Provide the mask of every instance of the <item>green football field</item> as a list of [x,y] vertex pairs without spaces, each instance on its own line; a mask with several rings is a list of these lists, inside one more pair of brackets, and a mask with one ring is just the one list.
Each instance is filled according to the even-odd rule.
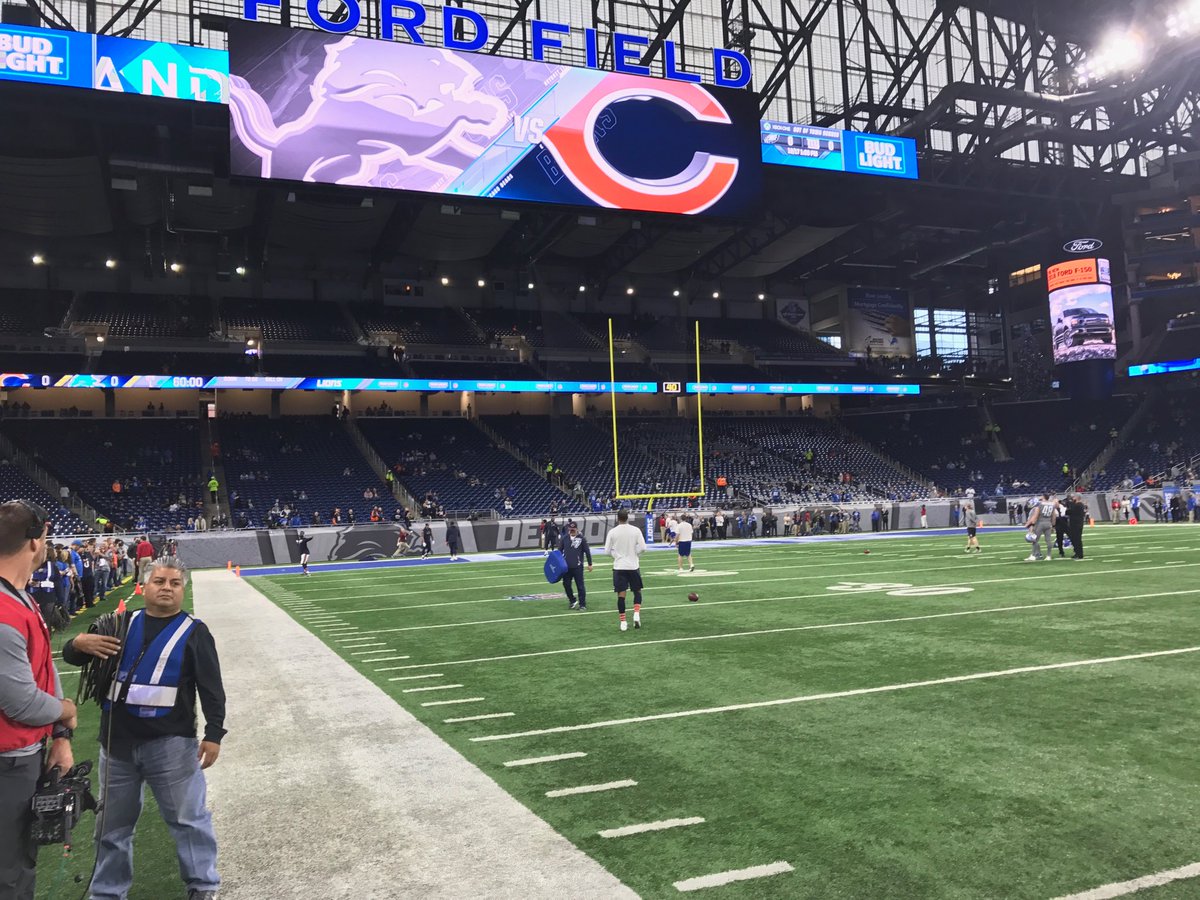
[[[1194,863],[1200,858],[1193,838],[1200,815],[1200,725],[1194,712],[1200,687],[1200,587],[1196,583],[1200,529],[1163,526],[1089,528],[1086,561],[1023,562],[1027,549],[1019,533],[982,532],[983,555],[964,555],[960,536],[747,547],[697,546],[695,575],[676,576],[674,555],[656,551],[645,556],[644,628],[619,633],[608,563],[602,556],[589,580],[589,612],[570,612],[541,575],[542,559],[254,578],[253,583],[528,807],[644,897],[677,896],[690,879],[766,866],[765,875],[702,891],[720,897],[923,898],[1053,898]],[[1149,892],[1156,897],[1200,896],[1195,880]],[[604,832],[652,823],[656,829],[607,837]]]

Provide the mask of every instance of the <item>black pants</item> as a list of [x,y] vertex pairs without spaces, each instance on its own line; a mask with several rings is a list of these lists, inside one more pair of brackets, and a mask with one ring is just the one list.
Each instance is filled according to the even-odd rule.
[[85,574],[81,578],[82,591],[85,605],[90,606],[94,605],[96,598],[96,580],[93,573],[89,570],[85,570]]
[[1067,523],[1064,521],[1055,521],[1055,531],[1056,537],[1055,544],[1060,556],[1064,556],[1064,537],[1070,537]]
[[33,900],[36,871],[36,847],[30,838],[29,827],[31,823],[30,804],[41,770],[42,754],[38,752],[30,755],[13,757],[0,756],[0,897],[4,900]]
[[1083,539],[1084,523],[1082,520],[1077,523],[1071,522],[1068,526],[1068,531],[1075,558],[1084,558],[1083,545]]
[[[577,599],[581,608],[586,607],[586,590],[584,578],[584,567],[580,567],[568,569],[562,580],[569,603],[574,604]],[[577,598],[571,587],[573,582],[577,591]]]

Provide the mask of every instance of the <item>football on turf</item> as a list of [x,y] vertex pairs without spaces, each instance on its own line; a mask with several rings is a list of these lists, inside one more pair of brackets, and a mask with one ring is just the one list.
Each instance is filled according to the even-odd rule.
[[1024,537],[1026,541],[1030,543],[1034,543],[1037,539],[1033,532],[1027,532]]
[[694,592],[688,594],[688,600],[691,602],[698,602],[699,598],[698,594]]

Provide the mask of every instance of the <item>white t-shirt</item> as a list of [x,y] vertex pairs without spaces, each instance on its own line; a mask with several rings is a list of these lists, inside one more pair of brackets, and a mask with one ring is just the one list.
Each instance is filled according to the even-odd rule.
[[639,557],[646,549],[645,537],[639,528],[629,524],[619,524],[607,533],[604,548],[606,553],[613,558],[613,570],[632,571],[639,569]]
[[681,543],[690,542],[693,538],[693,527],[691,523],[684,521],[680,521],[675,527],[675,531],[677,536],[677,540]]

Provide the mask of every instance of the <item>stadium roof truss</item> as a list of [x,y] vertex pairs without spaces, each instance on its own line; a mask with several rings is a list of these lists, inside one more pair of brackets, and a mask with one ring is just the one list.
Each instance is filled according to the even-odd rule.
[[[910,134],[936,156],[968,156],[1057,165],[1115,174],[1145,175],[1170,148],[1198,149],[1192,135],[1198,106],[1196,53],[1169,54],[1151,64],[1135,81],[1098,90],[1081,91],[1074,74],[1097,33],[1080,27],[1081,21],[1105,24],[1139,4],[1070,0],[685,0],[472,0],[463,4],[487,17],[492,37],[488,52],[527,58],[531,53],[531,21],[538,19],[594,27],[601,36],[601,66],[610,65],[614,31],[652,36],[643,61],[661,66],[663,40],[675,40],[684,70],[705,71],[712,47],[737,47],[750,57],[763,118],[874,132]],[[24,0],[47,25],[223,48],[220,19],[242,17],[242,0]],[[277,9],[261,8],[262,20],[311,28],[298,0]],[[362,0],[363,17],[357,33],[378,37],[380,0]],[[563,62],[583,64],[582,40],[562,48]],[[439,40],[440,18],[432,15],[423,29],[429,41]],[[326,0],[322,6],[336,18],[337,0]]]
[[[645,61],[661,73],[664,40],[675,40],[682,69],[703,73],[711,63],[710,47],[733,47],[748,53],[763,118],[915,137],[923,151],[920,183],[881,183],[887,179],[831,179],[798,170],[770,173],[762,214],[736,226],[634,215],[584,222],[568,211],[525,209],[508,231],[497,230],[480,210],[458,222],[474,244],[457,255],[530,267],[555,258],[578,262],[590,283],[602,287],[618,274],[666,274],[700,285],[724,277],[835,277],[864,253],[879,270],[928,272],[926,260],[952,259],[1026,239],[1062,211],[1086,221],[1100,214],[1113,190],[1154,172],[1165,154],[1200,149],[1193,134],[1200,101],[1200,41],[1156,56],[1138,75],[1091,88],[1079,84],[1075,74],[1107,25],[1126,20],[1156,21],[1144,6],[1161,0],[585,0],[455,0],[489,20],[491,53],[528,58],[534,19],[595,28],[600,36],[601,67],[611,66],[614,32],[648,35]],[[46,25],[225,48],[224,22],[243,17],[242,0],[25,0]],[[378,201],[374,210],[339,210],[346,239],[367,246],[361,268],[371,274],[438,209],[438,201],[401,197]],[[289,204],[265,186],[248,206],[244,255],[256,265],[266,263],[268,232],[325,234],[322,205]],[[260,7],[261,19],[295,27],[311,27],[302,0],[286,0],[280,9]],[[357,34],[380,36],[380,0],[361,0],[363,15]],[[577,34],[563,42],[562,62],[584,64],[583,39]],[[440,43],[440,16],[431,15],[421,31],[429,43]],[[322,9],[336,19],[339,0],[323,0]],[[213,221],[211,231],[228,232],[230,223]]]

